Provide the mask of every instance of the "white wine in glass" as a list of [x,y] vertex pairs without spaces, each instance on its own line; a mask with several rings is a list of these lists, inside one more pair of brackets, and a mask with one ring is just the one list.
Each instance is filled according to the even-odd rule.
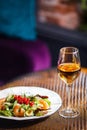
[[70,98],[71,96],[70,91],[70,87],[71,87],[74,80],[79,76],[81,68],[80,58],[79,54],[79,50],[77,48],[73,47],[63,47],[65,48],[61,48],[59,54],[58,62],[57,67],[58,75],[67,85],[67,90],[68,100],[68,104],[67,108],[60,109],[59,114],[61,116],[67,118],[73,118],[78,116],[79,115],[79,111],[77,109],[70,107]]

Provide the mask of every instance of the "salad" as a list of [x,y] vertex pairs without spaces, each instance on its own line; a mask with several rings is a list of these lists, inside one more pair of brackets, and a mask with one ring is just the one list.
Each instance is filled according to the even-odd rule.
[[12,94],[10,95],[9,95],[5,98],[0,99],[0,115],[2,116],[6,116],[10,117],[8,116],[12,117],[10,116],[17,117],[22,117],[37,116],[42,116],[46,114],[47,114],[48,111],[46,110],[49,110],[51,105],[51,101],[49,100],[48,96],[42,96],[38,94],[34,96],[28,96],[24,94],[22,95],[16,95]]

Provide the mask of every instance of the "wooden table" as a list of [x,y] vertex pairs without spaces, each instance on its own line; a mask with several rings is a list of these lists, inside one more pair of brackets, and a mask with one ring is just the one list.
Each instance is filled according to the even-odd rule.
[[[29,121],[31,120],[23,121],[12,121],[0,119],[0,130],[20,130],[87,130],[87,74],[83,72],[87,72],[87,70],[86,69],[82,69],[82,71],[79,77],[73,85],[73,86],[71,89],[72,96],[71,97],[71,105],[79,109],[81,115],[76,118],[72,119],[66,119],[59,116],[58,111],[54,113],[54,114],[47,118],[37,120]],[[37,86],[45,88],[47,88],[54,91],[59,94],[63,101],[63,105],[61,106],[67,106],[67,100],[66,89],[66,85],[58,78],[57,74],[57,70],[55,68],[35,73],[28,74],[18,78],[11,82],[6,84],[5,85],[0,87],[1,90],[5,88],[17,86]]]

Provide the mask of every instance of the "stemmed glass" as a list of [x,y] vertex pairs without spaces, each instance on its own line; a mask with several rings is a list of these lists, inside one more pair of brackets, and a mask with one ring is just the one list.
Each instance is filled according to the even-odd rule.
[[67,118],[73,118],[78,116],[79,115],[79,111],[76,109],[71,107],[70,104],[70,98],[71,94],[70,93],[70,89],[74,80],[79,76],[81,68],[80,61],[79,50],[77,48],[73,47],[64,47],[60,49],[58,61],[57,67],[58,75],[67,85],[67,90],[68,100],[68,104],[67,108],[60,109],[59,114],[61,116]]

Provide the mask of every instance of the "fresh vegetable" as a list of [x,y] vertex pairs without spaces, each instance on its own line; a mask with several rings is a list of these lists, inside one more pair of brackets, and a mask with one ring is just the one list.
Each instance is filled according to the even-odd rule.
[[8,95],[6,98],[0,99],[0,115],[5,116],[9,116],[7,117],[11,116],[18,117],[22,117],[37,116],[42,116],[48,112],[47,110],[50,109],[51,103],[51,102],[48,97],[49,96],[45,96],[37,94],[38,95],[32,96],[26,96],[25,94],[21,95],[17,95],[11,94],[13,95]]

